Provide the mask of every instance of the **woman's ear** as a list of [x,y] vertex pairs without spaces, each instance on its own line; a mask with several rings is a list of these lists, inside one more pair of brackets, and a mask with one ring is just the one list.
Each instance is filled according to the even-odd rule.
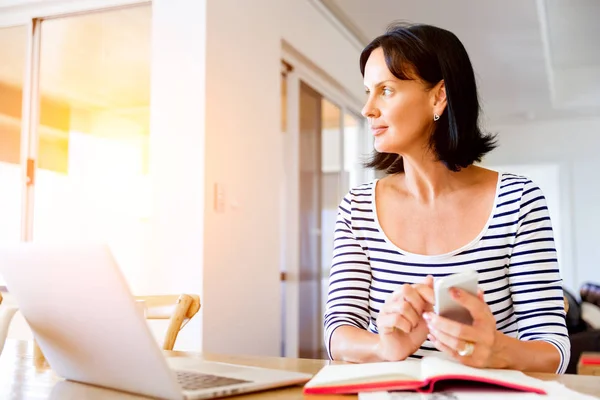
[[432,95],[432,101],[433,113],[438,115],[442,115],[447,105],[446,89],[444,80],[441,80],[438,84],[437,83],[431,91]]

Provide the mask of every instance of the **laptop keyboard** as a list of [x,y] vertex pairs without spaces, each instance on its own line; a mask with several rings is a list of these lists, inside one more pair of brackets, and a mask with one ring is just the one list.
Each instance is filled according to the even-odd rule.
[[187,371],[175,371],[180,384],[184,390],[195,390],[218,387],[251,382],[249,381],[226,377]]

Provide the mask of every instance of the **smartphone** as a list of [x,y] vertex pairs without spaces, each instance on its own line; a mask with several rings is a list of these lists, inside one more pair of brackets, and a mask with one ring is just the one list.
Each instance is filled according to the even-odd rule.
[[472,317],[469,311],[453,299],[450,294],[449,289],[453,287],[462,289],[471,294],[476,296],[478,288],[478,275],[476,271],[471,270],[466,271],[454,274],[435,280],[434,285],[434,292],[435,300],[434,311],[436,314],[463,324],[472,325],[473,321]]

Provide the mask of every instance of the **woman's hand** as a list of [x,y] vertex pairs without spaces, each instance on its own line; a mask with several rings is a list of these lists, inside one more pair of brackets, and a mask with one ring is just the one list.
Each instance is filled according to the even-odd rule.
[[429,312],[424,314],[430,333],[428,338],[437,349],[449,355],[463,364],[470,366],[482,368],[502,368],[494,359],[498,336],[502,334],[496,330],[496,321],[489,307],[485,302],[481,290],[476,297],[463,290],[453,287],[450,291],[453,299],[466,308],[473,318],[472,326],[462,324]]
[[428,330],[426,322],[423,318],[423,313],[432,310],[433,296],[433,278],[429,275],[422,284],[404,285],[387,299],[382,308],[377,319],[377,324],[379,335],[378,351],[379,358],[388,361],[396,361],[405,359],[416,351],[427,338]]

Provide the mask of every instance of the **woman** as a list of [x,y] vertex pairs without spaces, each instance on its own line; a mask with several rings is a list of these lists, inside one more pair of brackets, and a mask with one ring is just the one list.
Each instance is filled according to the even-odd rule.
[[[331,359],[355,362],[390,361],[443,353],[469,366],[563,373],[568,363],[570,347],[566,330],[563,297],[551,224],[544,196],[538,187],[525,177],[499,173],[473,165],[495,146],[494,138],[481,132],[478,126],[479,106],[474,73],[466,50],[454,34],[432,25],[393,26],[365,48],[359,61],[368,98],[362,112],[368,120],[374,139],[375,154],[369,166],[388,172],[387,177],[353,189],[345,196],[339,208],[325,320],[325,341]],[[481,293],[477,296],[453,289],[453,297],[471,312],[474,322],[470,327],[433,314],[433,279],[462,271],[467,268],[478,270]]]

